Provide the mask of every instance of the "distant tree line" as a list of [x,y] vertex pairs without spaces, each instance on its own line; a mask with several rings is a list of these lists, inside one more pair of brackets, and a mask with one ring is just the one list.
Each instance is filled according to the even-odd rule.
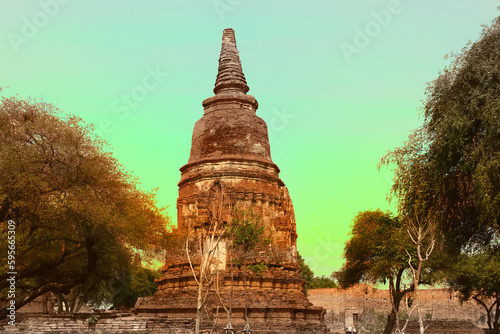
[[305,282],[303,288],[303,292],[307,295],[307,290],[314,289],[331,288],[335,288],[338,286],[333,279],[329,277],[325,276],[314,276],[314,272],[310,268],[305,262],[299,252],[298,254],[298,263],[301,269],[300,269],[299,273]]

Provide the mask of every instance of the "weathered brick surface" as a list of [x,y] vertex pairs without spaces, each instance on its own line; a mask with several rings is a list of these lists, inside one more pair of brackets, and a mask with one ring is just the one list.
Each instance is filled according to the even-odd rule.
[[[25,334],[29,333],[36,334],[40,333],[79,334],[85,333],[108,334],[190,334],[194,333],[194,319],[179,320],[165,315],[148,316],[124,316],[117,314],[112,315],[106,314],[97,314],[97,324],[90,325],[85,321],[91,316],[88,314],[81,314],[74,316],[50,316],[36,315],[26,316],[16,322],[16,326],[11,326],[4,323],[0,324],[0,332],[7,334]],[[279,316],[279,312],[277,312],[278,317],[270,321],[266,324],[251,330],[256,334],[292,333],[290,334],[309,333],[319,333],[323,331],[322,326],[318,325],[314,326],[307,322],[298,320],[296,324],[292,325],[284,321]],[[244,322],[234,321],[233,326],[235,333],[241,332],[244,327]],[[222,320],[214,329],[213,333],[223,333]],[[206,325],[202,327],[202,333],[210,333],[213,327]]]
[[[230,271],[225,240],[219,244],[220,254],[218,258],[220,299],[215,293],[209,294],[206,315],[213,320],[219,312],[224,312],[222,303],[229,305],[230,291],[233,291],[232,303],[234,323],[243,322],[243,310],[247,304],[252,329],[283,330],[288,326],[321,330],[324,310],[311,304],[302,292],[303,281],[299,274],[296,244],[297,237],[294,210],[287,188],[279,176],[280,169],[272,162],[266,122],[255,114],[259,104],[254,97],[246,94],[249,89],[242,71],[233,29],[225,29],[223,34],[218,73],[214,90],[215,95],[203,101],[204,114],[194,125],[190,157],[187,164],[182,167],[177,204],[177,234],[187,236],[200,235],[212,228],[214,208],[218,208],[220,225],[232,222],[235,208],[242,210],[251,208],[265,228],[265,238],[271,240],[270,246],[261,246],[250,254],[246,264],[266,264],[267,269],[257,275],[246,269],[236,266]],[[155,296],[138,300],[134,311],[141,315],[168,314],[177,319],[193,319],[196,313],[197,287],[184,248],[171,247],[167,251],[162,277],[157,280],[159,290]],[[202,254],[194,248],[190,256],[196,270],[199,265]]]
[[179,322],[173,322],[167,318],[154,318],[138,317],[129,315],[113,314],[97,314],[97,324],[88,325],[87,320],[91,314],[79,314],[70,316],[47,316],[37,315],[25,316],[16,321],[16,326],[11,326],[7,324],[3,324],[2,332],[6,333],[58,333],[62,334],[71,333],[92,333],[101,334],[114,333],[118,334],[161,333],[182,334],[193,333],[193,321]]

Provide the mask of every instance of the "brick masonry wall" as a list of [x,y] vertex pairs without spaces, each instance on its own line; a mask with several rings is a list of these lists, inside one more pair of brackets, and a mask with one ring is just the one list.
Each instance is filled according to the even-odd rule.
[[[26,315],[20,315],[16,319],[16,326],[7,325],[5,321],[0,323],[0,334],[46,334],[50,333],[67,334],[82,334],[86,333],[103,334],[190,334],[194,333],[195,322],[193,317],[182,319],[173,319],[168,316],[145,317],[128,314],[106,313],[96,314],[98,320],[96,324],[89,325],[86,320],[91,317],[91,313],[74,315],[54,316],[36,314]],[[325,333],[324,327],[320,325],[313,326],[306,321],[298,321],[293,326],[279,320],[275,322],[271,321],[264,325],[260,325],[252,322],[252,334],[313,334]],[[201,333],[222,333],[225,325],[225,313],[224,318],[220,318],[213,332],[211,330],[211,323],[203,321]],[[233,325],[235,333],[241,333],[245,323],[234,321]]]
[[[388,290],[382,290],[376,289],[368,285],[361,284],[346,290],[334,289],[316,289],[308,291],[308,299],[315,306],[321,306],[327,310],[325,317],[328,326],[333,330],[338,330],[350,325],[354,322],[353,314],[357,314],[360,318],[365,310],[374,310],[380,313],[389,313],[391,309],[391,304]],[[485,312],[483,308],[472,301],[465,302],[461,305],[458,300],[457,296],[445,289],[425,289],[419,291],[419,295],[422,314],[427,317],[431,317],[435,321],[444,321],[451,325],[454,321],[458,324],[464,321],[475,325],[482,328],[487,327],[485,320]],[[404,299],[399,310],[405,310]],[[460,327],[464,325],[456,325]]]
[[194,324],[194,320],[187,320],[184,322],[173,322],[166,317],[149,318],[133,316],[129,314],[96,314],[98,319],[96,324],[90,325],[86,322],[92,314],[80,314],[73,316],[26,315],[16,319],[16,326],[11,326],[7,324],[3,323],[3,333],[19,334],[24,333],[42,334],[49,333],[85,333],[106,334],[110,333],[123,334],[134,333],[177,334],[185,334],[193,332]]

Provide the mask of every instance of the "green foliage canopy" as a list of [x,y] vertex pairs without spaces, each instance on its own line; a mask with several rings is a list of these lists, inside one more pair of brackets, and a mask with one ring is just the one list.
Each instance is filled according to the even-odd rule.
[[297,257],[300,268],[299,274],[306,281],[303,288],[303,292],[307,295],[307,290],[312,289],[333,288],[337,288],[337,284],[330,277],[320,276],[314,276],[314,272],[310,268],[305,262],[299,252]]
[[157,290],[157,285],[154,280],[161,276],[161,272],[158,270],[154,270],[142,267],[143,266],[134,265],[130,273],[125,276],[122,276],[117,279],[115,278],[110,284],[115,289],[109,289],[109,285],[103,287],[103,293],[107,292],[111,292],[105,300],[112,303],[114,309],[124,308],[129,309],[134,307],[138,298],[141,297],[151,296],[155,294]]
[[500,329],[500,251],[491,249],[481,253],[460,255],[451,268],[447,272],[447,283],[451,289],[457,291],[462,302],[470,299],[474,300],[487,311],[489,329],[495,333],[499,333]]
[[260,217],[254,213],[252,209],[239,210],[235,207],[232,222],[225,235],[232,241],[232,247],[235,249],[240,249],[244,256],[257,247],[259,243],[269,244],[271,242],[264,237],[265,226],[260,221]]
[[396,321],[400,303],[405,294],[413,290],[415,286],[411,285],[405,289],[401,288],[405,272],[409,269],[408,254],[409,252],[415,260],[415,246],[409,239],[407,231],[402,221],[387,211],[376,210],[361,212],[354,218],[350,238],[346,243],[344,250],[344,264],[341,270],[332,274],[341,288],[347,288],[359,283],[388,284],[392,307],[384,332],[386,334],[390,333]]
[[298,263],[300,267],[300,269],[299,273],[301,276],[306,282],[306,287],[309,282],[311,282],[314,277],[314,273],[306,263],[302,256],[301,256],[299,252],[297,255]]
[[427,88],[427,97],[423,108],[424,124],[411,135],[403,147],[397,148],[381,159],[381,164],[395,165],[395,177],[391,195],[397,196],[400,213],[411,216],[427,217],[440,228],[450,249],[456,251],[469,247],[483,247],[499,236],[500,192],[500,18],[496,18],[491,25],[485,27],[479,40],[469,44],[458,54],[452,55],[453,62]]
[[344,252],[345,263],[340,271],[334,274],[339,283],[342,288],[347,288],[355,284],[362,282],[377,284],[380,283],[385,284],[388,280],[400,279],[403,272],[408,266],[405,245],[409,245],[406,233],[400,220],[389,212],[382,212],[380,209],[375,211],[367,211],[361,212],[354,218],[350,238],[345,245]]
[[336,288],[338,287],[334,280],[329,277],[323,276],[314,276],[310,282],[308,282],[307,287],[309,289],[315,289],[332,288]]
[[[16,307],[20,307],[38,296],[48,292],[67,295],[75,287],[111,278],[132,260],[132,254],[138,250],[151,258],[163,251],[169,220],[163,208],[156,208],[155,192],[145,192],[139,189],[138,183],[112,156],[104,142],[93,134],[93,128],[75,116],[63,114],[52,105],[16,98],[3,98],[0,105],[0,211],[1,231],[0,248],[6,249],[7,221],[12,220],[16,225],[16,240],[15,267],[17,271],[16,284]],[[6,267],[5,252],[1,252],[0,292],[6,292]]]

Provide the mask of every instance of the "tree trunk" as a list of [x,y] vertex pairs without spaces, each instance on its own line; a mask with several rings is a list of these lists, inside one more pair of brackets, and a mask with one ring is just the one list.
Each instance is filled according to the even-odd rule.
[[[420,334],[424,334],[426,329],[422,317],[419,301],[419,286],[423,267],[423,263],[429,259],[429,257],[433,250],[435,241],[432,228],[425,220],[422,226],[417,215],[415,224],[412,220],[409,220],[410,225],[407,227],[407,231],[411,240],[415,244],[418,261],[417,269],[411,264],[412,258],[408,250],[406,251],[409,257],[408,263],[412,271],[413,279],[413,289],[415,297],[415,306],[417,310]],[[430,232],[430,242],[425,251],[425,255],[423,254],[423,241]],[[431,324],[429,323],[427,327]]]
[[232,250],[229,250],[229,256],[231,276],[231,282],[229,300],[229,310],[227,316],[227,324],[229,328],[231,324],[232,309],[232,305],[234,281],[234,270],[233,263]]
[[[417,280],[414,284],[414,289],[415,299],[417,310],[418,317],[419,327],[420,334],[424,334],[425,333],[425,329],[423,321],[419,303],[419,287],[418,282]],[[419,278],[420,277],[421,267],[421,262],[419,265],[419,269],[417,274]]]
[[200,281],[198,285],[197,304],[197,311],[195,329],[195,334],[199,334],[200,333],[200,329],[202,312],[202,289],[203,285],[201,281],[202,278],[200,274]]
[[246,325],[248,325],[248,317],[247,310],[248,306],[247,301],[247,297],[246,278],[246,274],[247,266],[246,257],[244,260],[244,268],[243,272],[244,284],[244,294],[245,310],[244,314]]
[[417,309],[419,321],[419,326],[420,334],[424,334],[425,333],[425,329],[422,317],[420,308],[418,307]]
[[391,334],[392,330],[393,327],[396,320],[396,313],[394,309],[392,309],[390,315],[389,313],[388,318],[386,326],[384,330],[383,334]]
[[57,314],[59,315],[63,313],[63,300],[64,298],[61,293],[56,293],[57,298],[58,302]]
[[69,310],[71,314],[75,313],[76,311],[77,300],[78,302],[79,300],[78,295],[74,296],[73,296],[72,300],[71,298],[70,310]]
[[1,202],[0,203],[0,221],[5,221],[10,208],[10,203],[7,197]]
[[81,307],[86,303],[82,300],[79,300],[75,310],[75,313],[80,311]]
[[[91,241],[87,239],[85,248],[87,249],[87,258],[88,260],[87,271],[79,276],[74,278],[68,282],[61,284],[53,283],[44,285],[32,292],[26,297],[20,298],[19,302],[16,298],[16,310],[20,308],[33,300],[38,297],[48,292],[52,292],[57,295],[59,293],[62,297],[62,292],[69,291],[74,287],[87,281],[90,275],[94,272],[96,265],[97,260],[97,256],[93,250],[93,245]],[[6,317],[8,313],[7,306],[0,309],[0,320]],[[59,305],[61,305],[61,299],[59,299]],[[62,306],[59,306],[59,310],[61,310]]]
[[494,334],[500,334],[500,297],[498,293],[496,295],[497,300],[496,301],[496,310],[495,317],[494,330]]
[[399,305],[401,301],[401,295],[399,285],[401,280],[397,279],[395,283],[392,277],[389,280],[389,291],[391,303],[391,313],[388,317],[388,321],[384,330],[384,334],[390,334],[396,322],[396,328],[399,329]]

